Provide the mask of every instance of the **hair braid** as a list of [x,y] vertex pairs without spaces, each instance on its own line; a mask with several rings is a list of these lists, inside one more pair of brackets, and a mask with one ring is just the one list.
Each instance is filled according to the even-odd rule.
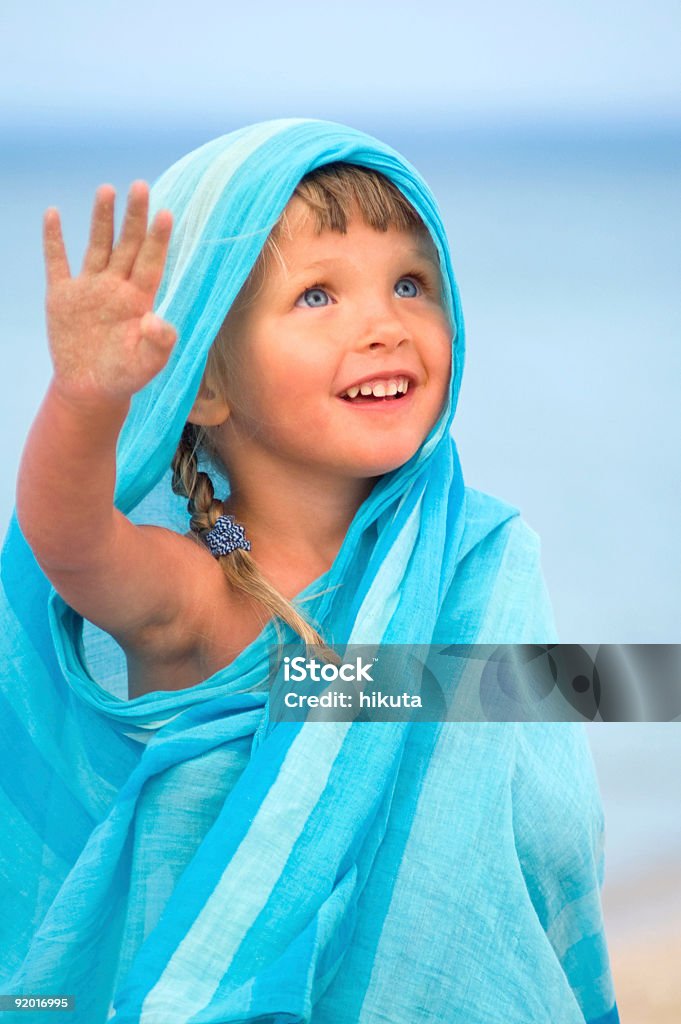
[[[249,553],[242,549],[236,549],[229,554],[220,556],[218,560],[229,583],[235,588],[288,624],[304,641],[307,647],[312,646],[321,648],[321,654],[328,660],[338,662],[338,656],[329,649],[321,636],[296,609],[294,605],[274,588],[264,576]],[[188,498],[188,509],[191,514],[190,529],[200,537],[213,527],[224,510],[223,502],[214,497],[214,487],[208,474],[199,470],[197,453],[200,449],[202,432],[200,428],[187,422],[171,464],[173,472],[172,487],[175,494]]]
[[223,513],[223,502],[214,497],[214,488],[211,479],[207,473],[199,470],[197,453],[200,446],[200,428],[192,424],[186,423],[172,463],[173,474],[172,487],[175,494],[188,498],[188,510],[191,514],[190,529],[199,535],[212,528]]

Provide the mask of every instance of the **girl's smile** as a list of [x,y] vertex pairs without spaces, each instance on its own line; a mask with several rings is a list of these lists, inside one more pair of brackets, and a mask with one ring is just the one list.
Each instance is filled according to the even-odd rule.
[[437,420],[448,395],[453,332],[441,302],[440,272],[436,251],[428,235],[391,228],[383,232],[366,225],[358,215],[350,220],[346,234],[327,230],[318,235],[306,205],[295,197],[287,210],[291,232],[278,243],[281,261],[272,261],[260,292],[240,312],[231,314],[226,326],[239,370],[228,385],[223,421],[214,439],[231,477],[238,479],[240,467],[294,465],[319,477],[372,478],[393,470],[411,459]]

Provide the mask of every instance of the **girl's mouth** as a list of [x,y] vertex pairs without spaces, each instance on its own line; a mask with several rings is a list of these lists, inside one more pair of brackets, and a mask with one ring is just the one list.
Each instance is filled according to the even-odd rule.
[[350,407],[354,407],[364,410],[372,410],[384,412],[390,410],[397,411],[401,409],[403,410],[410,406],[413,398],[414,389],[410,387],[406,394],[397,393],[397,394],[390,396],[377,397],[372,395],[358,395],[352,399],[347,396],[340,397],[340,401]]
[[407,377],[399,375],[393,377],[377,378],[358,384],[354,384],[338,396],[353,406],[383,406],[383,404],[400,403],[407,400],[413,382]]

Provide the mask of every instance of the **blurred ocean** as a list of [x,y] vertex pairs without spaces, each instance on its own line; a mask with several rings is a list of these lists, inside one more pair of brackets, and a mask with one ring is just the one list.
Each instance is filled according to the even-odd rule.
[[[468,352],[456,433],[467,483],[515,503],[542,538],[544,566],[563,642],[681,642],[681,461],[677,453],[681,436],[681,244],[681,133],[585,128],[408,134],[391,126],[361,125],[401,150],[422,172],[438,197],[447,225],[466,318]],[[0,145],[0,278],[3,284],[3,400],[0,411],[5,467],[0,485],[0,520],[3,530],[10,516],[20,448],[49,377],[49,362],[44,337],[40,220],[48,204],[61,208],[74,268],[83,254],[92,195],[99,182],[112,181],[122,196],[133,178],[154,179],[167,165],[215,133],[197,130],[138,133],[102,127],[89,133],[5,134]],[[622,884],[659,862],[674,864],[681,883],[681,725],[599,724],[588,727],[606,808],[608,878]]]

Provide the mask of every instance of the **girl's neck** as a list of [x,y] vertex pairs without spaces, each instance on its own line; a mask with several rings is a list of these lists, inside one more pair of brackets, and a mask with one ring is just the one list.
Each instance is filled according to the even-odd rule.
[[335,559],[357,510],[372,490],[375,479],[311,479],[309,471],[297,473],[289,465],[279,480],[271,471],[267,476],[244,474],[237,480],[232,473],[232,491],[224,509],[244,525],[247,537],[252,543],[251,555],[268,575],[276,575],[282,579],[290,578],[294,594],[299,592],[298,581],[306,579],[310,582],[329,569]]

